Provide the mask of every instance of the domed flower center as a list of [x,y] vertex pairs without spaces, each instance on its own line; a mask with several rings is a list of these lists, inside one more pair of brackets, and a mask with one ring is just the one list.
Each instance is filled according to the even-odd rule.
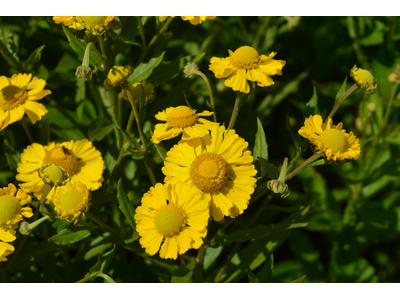
[[5,87],[1,90],[0,101],[0,109],[6,110],[10,110],[20,105],[25,103],[27,96],[26,90],[25,88],[21,88],[13,85],[10,85]]
[[366,70],[362,69],[358,69],[357,74],[359,81],[362,83],[367,82],[371,87],[374,83],[374,78],[370,72]]
[[196,113],[196,110],[190,109],[189,107],[185,106],[178,106],[171,111],[167,119],[167,123],[171,126],[175,128],[177,128],[191,126],[195,125],[197,123],[198,117]]
[[78,20],[78,22],[81,21],[85,27],[90,30],[90,29],[103,26],[107,26],[109,21],[108,22],[109,17],[105,16],[80,16]]
[[243,67],[251,69],[259,65],[259,55],[256,49],[253,48],[249,46],[244,46],[239,48],[235,51],[236,52],[231,53],[230,58],[231,63],[236,67]]
[[21,209],[21,206],[19,200],[14,197],[10,195],[3,195],[5,196],[0,196],[0,225],[2,225],[8,222],[9,221],[15,220],[20,213]]
[[190,167],[190,177],[194,184],[201,190],[206,192],[210,192],[218,190],[225,185],[228,180],[229,172],[227,162],[219,155],[215,153],[204,153],[206,154],[199,155],[192,163]]
[[159,209],[156,215],[155,220],[155,224],[157,229],[159,233],[167,236],[171,236],[179,232],[184,225],[184,217],[180,209],[174,204],[168,204]]
[[347,141],[345,136],[340,130],[336,129],[325,129],[320,136],[320,140],[324,145],[325,147],[330,148],[335,152],[345,152],[347,148]]
[[70,177],[65,170],[58,166],[54,165],[44,165],[43,168],[39,169],[39,176],[43,179],[45,183],[52,184],[57,186],[61,185],[65,185],[69,180],[70,182]]
[[77,170],[78,164],[78,160],[74,153],[70,150],[62,146],[63,147],[56,147],[47,152],[43,161],[43,164],[53,164],[60,167],[64,168],[68,173],[71,176],[75,174]]
[[83,196],[81,192],[77,190],[73,190],[66,192],[62,197],[60,203],[60,207],[63,212],[67,212],[71,210],[75,211],[76,212],[80,210],[80,206],[83,202]]

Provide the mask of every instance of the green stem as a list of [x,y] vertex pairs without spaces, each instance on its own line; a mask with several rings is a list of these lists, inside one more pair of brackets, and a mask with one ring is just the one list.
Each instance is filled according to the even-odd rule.
[[322,157],[322,154],[319,154],[315,153],[301,164],[295,169],[288,174],[287,174],[285,182],[286,181],[287,181],[296,175],[304,169],[310,164],[321,157]]
[[30,130],[26,121],[24,117],[21,120],[22,125],[24,129],[24,130],[26,133],[31,144],[35,143],[34,142],[34,141],[31,134]]
[[198,252],[198,254],[196,258],[196,262],[194,278],[194,282],[199,283],[203,283],[203,264],[204,256],[205,252],[208,247],[207,245],[203,244],[200,248]]
[[113,233],[114,233],[119,236],[122,236],[121,232],[111,227],[100,220],[99,218],[89,211],[85,213],[88,217],[98,224],[103,228],[108,230]]
[[170,17],[169,16],[165,23],[160,29],[154,36],[148,45],[144,50],[138,60],[136,65],[139,65],[143,60],[147,54],[149,50],[155,43],[159,37],[167,28],[169,24],[172,20],[174,18]]
[[138,23],[139,25],[140,31],[143,47],[143,49],[146,49],[146,42],[145,38],[144,29],[141,21],[141,17],[139,16],[137,16]]
[[202,77],[206,84],[209,92],[211,105],[210,105],[212,109],[214,114],[213,113],[213,118],[214,122],[217,122],[217,119],[216,114],[214,101],[212,91],[211,86],[209,82],[207,76],[206,78],[205,74],[198,70],[194,70],[193,73],[197,75]]
[[233,109],[229,125],[227,129],[232,129],[234,125],[235,121],[239,111],[239,105],[241,98],[241,92],[239,91],[237,91],[236,99],[235,100],[234,109]]
[[98,273],[96,276],[96,277],[100,277],[106,280],[110,283],[116,283],[111,277],[106,274],[102,273]]
[[11,60],[12,62],[15,66],[20,72],[26,73],[27,71],[23,65],[12,55],[0,39],[0,51],[6,60],[6,61]]
[[[350,87],[338,102],[333,108],[329,115],[329,116],[331,119],[336,112],[345,99],[349,96],[355,91],[359,88],[357,84],[355,84],[351,87]],[[327,122],[329,118],[327,118],[324,123],[328,123]]]

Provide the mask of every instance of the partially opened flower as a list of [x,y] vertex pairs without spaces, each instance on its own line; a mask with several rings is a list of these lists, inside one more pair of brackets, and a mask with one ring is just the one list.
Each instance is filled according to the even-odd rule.
[[204,111],[200,113],[195,113],[197,111],[186,106],[178,106],[176,107],[170,107],[163,111],[155,115],[155,118],[161,121],[167,121],[163,124],[156,124],[154,132],[151,141],[156,144],[163,140],[171,139],[182,133],[182,140],[188,140],[197,137],[201,137],[207,135],[211,129],[216,123],[200,117],[205,116],[211,116],[214,112]]
[[35,77],[32,78],[32,74],[15,74],[10,78],[4,76],[0,76],[0,130],[2,130],[11,124],[22,119],[25,112],[33,124],[40,120],[47,112],[47,110],[44,105],[35,102],[52,93],[50,90],[45,90],[46,81]]
[[370,72],[364,69],[358,68],[357,68],[355,64],[354,66],[351,70],[350,74],[351,76],[355,81],[358,86],[366,91],[366,93],[373,93],[376,91],[377,87],[376,80]]
[[0,262],[5,261],[7,261],[7,256],[13,253],[15,249],[14,246],[13,246],[10,244],[2,242],[0,242]]
[[31,197],[23,190],[18,190],[14,185],[10,183],[8,187],[0,188],[0,240],[7,242],[15,241],[15,230],[18,226],[19,222],[23,221],[23,217],[29,218],[33,215],[31,207],[22,207],[31,201]]
[[272,52],[269,56],[258,54],[257,50],[249,46],[244,46],[239,48],[234,52],[228,49],[230,56],[226,58],[211,57],[209,68],[217,78],[224,78],[228,77],[224,82],[227,87],[231,87],[234,91],[238,91],[246,93],[250,93],[250,87],[247,81],[248,80],[256,82],[258,86],[263,87],[269,86],[274,84],[274,82],[270,76],[275,75],[282,75],[282,68],[285,66],[286,62],[282,60],[276,60],[272,58],[276,55],[276,52]]
[[205,197],[210,203],[210,214],[216,221],[220,221],[225,215],[233,218],[243,213],[247,207],[251,196],[256,186],[256,181],[255,176],[257,172],[253,164],[253,159],[251,151],[247,150],[248,144],[244,139],[239,137],[234,130],[226,130],[224,126],[220,126],[216,123],[211,130],[211,135],[207,135],[201,138],[197,138],[187,141],[181,141],[168,152],[162,170],[166,176],[165,181],[166,184],[175,184],[180,181],[191,184],[204,193]]
[[335,126],[332,124],[332,120],[329,116],[327,123],[323,123],[321,115],[315,115],[305,119],[304,126],[297,132],[302,136],[308,139],[316,147],[315,151],[320,151],[330,160],[341,162],[354,159],[354,160],[358,159],[361,151],[359,141],[352,132],[348,133],[343,128],[342,122]]
[[64,186],[59,187],[51,201],[54,205],[54,209],[61,218],[71,222],[79,218],[81,214],[87,212],[89,209],[91,197],[90,192],[85,184],[79,183],[73,183],[69,182]]
[[[216,18],[216,16],[184,16],[180,17],[185,21],[189,21],[192,25],[196,25],[200,24],[207,19],[211,20]],[[164,21],[167,17],[168,16],[159,16],[159,20],[160,22]]]
[[[48,170],[44,173],[55,177],[53,180],[58,182],[58,177],[61,182],[67,183],[69,180],[64,179],[69,176],[70,182],[75,183],[79,182],[84,184],[93,191],[100,188],[104,179],[102,175],[105,166],[101,154],[93,145],[93,143],[84,138],[83,140],[59,143],[51,142],[46,146],[36,143],[34,143],[26,148],[21,155],[21,163],[18,163],[16,179],[24,183],[20,184],[21,188],[28,192],[32,192],[39,200],[44,190],[45,184],[40,176],[39,170],[44,172],[44,169],[53,165],[62,168],[62,172],[56,172],[57,168],[51,168],[55,170]],[[47,199],[51,199],[54,195],[55,188],[53,187],[48,194]]]
[[109,89],[110,88],[115,87],[124,83],[129,76],[133,73],[133,69],[131,65],[127,65],[125,66],[114,66],[110,69],[106,79],[105,78],[104,84],[105,88]]
[[180,182],[168,186],[158,183],[147,192],[142,198],[141,205],[136,208],[136,213],[134,217],[136,222],[136,229],[141,237],[139,241],[142,247],[148,254],[153,255],[159,251],[160,257],[166,259],[176,259],[179,254],[183,254],[190,249],[198,249],[203,243],[203,239],[207,233],[207,225],[209,217],[209,211],[208,202],[202,198],[202,194],[194,186]]

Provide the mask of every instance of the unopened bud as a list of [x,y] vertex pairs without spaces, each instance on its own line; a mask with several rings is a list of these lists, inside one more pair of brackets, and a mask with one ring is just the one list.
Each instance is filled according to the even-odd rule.
[[85,79],[85,82],[88,78],[90,80],[92,77],[92,71],[90,67],[88,66],[79,66],[76,70],[75,76],[79,78],[80,79]]
[[193,62],[188,62],[185,66],[183,70],[184,75],[186,78],[193,79],[196,77],[199,68],[197,64]]

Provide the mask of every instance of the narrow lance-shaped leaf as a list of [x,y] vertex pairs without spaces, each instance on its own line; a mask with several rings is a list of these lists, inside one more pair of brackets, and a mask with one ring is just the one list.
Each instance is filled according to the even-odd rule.
[[132,208],[128,207],[132,205],[129,200],[124,191],[122,185],[122,179],[119,179],[117,189],[117,196],[119,204],[119,207],[122,212],[130,225],[134,230],[136,227],[134,219],[134,211],[132,206]]
[[260,157],[266,160],[268,160],[268,146],[267,141],[263,127],[263,126],[261,122],[258,117],[257,120],[257,132],[255,138],[255,142],[253,150],[253,156],[255,161],[259,157]]
[[303,121],[307,116],[307,119],[310,115],[314,115],[318,113],[318,98],[317,94],[316,87],[314,87],[313,95],[306,105],[303,116]]
[[247,271],[249,282],[250,283],[260,283],[260,281],[257,277],[251,270],[249,266],[249,263],[247,266]]
[[142,63],[138,65],[135,69],[132,75],[129,77],[128,82],[131,83],[138,81],[140,82],[145,80],[150,76],[153,71],[162,61],[164,57],[165,51],[158,57],[150,59],[148,63]]
[[171,283],[189,283],[192,276],[195,265],[195,260],[193,257],[190,262],[186,265],[182,265],[177,269],[174,271],[172,276]]
[[66,245],[75,243],[82,240],[86,238],[91,234],[90,229],[91,231],[91,228],[81,227],[73,227],[69,228],[65,228],[55,235],[49,238],[48,241],[53,243],[57,245]]
[[344,81],[335,98],[335,101],[334,105],[336,105],[346,92],[347,78],[347,76]]
[[41,57],[41,51],[44,49],[45,45],[42,45],[42,46],[33,51],[27,60],[26,60],[24,65],[26,69],[29,65],[30,65],[36,62],[40,61]]

